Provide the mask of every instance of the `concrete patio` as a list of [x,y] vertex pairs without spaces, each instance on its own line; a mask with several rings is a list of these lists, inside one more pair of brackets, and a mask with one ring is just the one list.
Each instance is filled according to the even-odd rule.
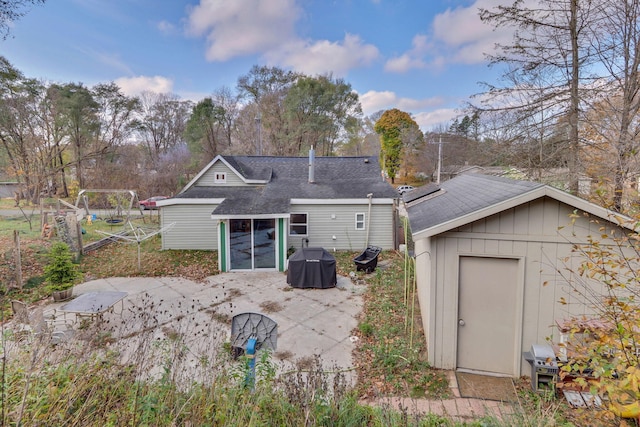
[[[251,312],[264,314],[278,324],[277,348],[273,358],[279,371],[285,371],[297,366],[308,366],[317,356],[321,359],[323,367],[343,371],[350,382],[355,383],[352,354],[356,344],[352,333],[363,305],[362,294],[367,288],[363,285],[355,285],[349,278],[338,276],[337,287],[327,289],[295,289],[286,283],[286,275],[278,272],[248,272],[244,273],[226,273],[208,277],[202,284],[179,278],[157,277],[118,277],[88,281],[74,287],[74,296],[97,291],[127,291],[127,297],[90,325],[87,319],[77,319],[75,336],[85,341],[103,335],[106,343],[121,354],[122,362],[146,366],[146,372],[152,376],[160,375],[168,357],[176,358],[177,345],[185,351],[180,352],[181,373],[186,381],[203,380],[203,360],[208,364],[219,359],[225,342],[229,342],[232,317],[240,313]],[[76,317],[73,313],[64,313],[61,309],[65,303],[48,304],[47,309],[55,309],[58,316]],[[166,347],[161,351],[151,347],[151,343]],[[173,367],[178,360],[171,360]]]

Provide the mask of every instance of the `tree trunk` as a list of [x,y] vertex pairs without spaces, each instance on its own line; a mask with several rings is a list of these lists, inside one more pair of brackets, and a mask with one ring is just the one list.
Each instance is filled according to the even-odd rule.
[[571,0],[570,9],[570,23],[571,51],[572,56],[571,69],[570,106],[569,120],[570,124],[569,145],[570,149],[569,158],[569,189],[574,194],[578,194],[579,178],[579,129],[578,125],[580,101],[579,96],[579,82],[580,76],[579,53],[577,21],[578,7],[578,0]]

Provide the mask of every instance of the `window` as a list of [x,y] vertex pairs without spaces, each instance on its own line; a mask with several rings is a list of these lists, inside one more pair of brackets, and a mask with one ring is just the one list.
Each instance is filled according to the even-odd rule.
[[365,214],[363,213],[356,213],[355,216],[355,229],[358,230],[365,230]]
[[292,213],[290,216],[290,230],[289,235],[308,235],[308,217],[306,213]]
[[216,172],[214,178],[214,182],[217,183],[226,183],[226,173],[224,172]]

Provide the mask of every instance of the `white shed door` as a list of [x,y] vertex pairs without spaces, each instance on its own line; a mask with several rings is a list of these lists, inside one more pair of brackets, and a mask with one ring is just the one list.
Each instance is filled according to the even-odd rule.
[[520,330],[520,324],[516,319],[517,307],[518,259],[510,259],[479,257],[460,257],[459,271],[457,363],[457,368],[511,375],[516,375],[516,330]]

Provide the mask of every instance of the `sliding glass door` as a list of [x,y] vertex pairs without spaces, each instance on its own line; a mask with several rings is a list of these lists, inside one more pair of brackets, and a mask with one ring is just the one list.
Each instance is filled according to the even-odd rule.
[[230,231],[229,236],[230,262],[231,270],[276,269],[276,242],[275,219],[233,219],[229,221],[229,227]]

